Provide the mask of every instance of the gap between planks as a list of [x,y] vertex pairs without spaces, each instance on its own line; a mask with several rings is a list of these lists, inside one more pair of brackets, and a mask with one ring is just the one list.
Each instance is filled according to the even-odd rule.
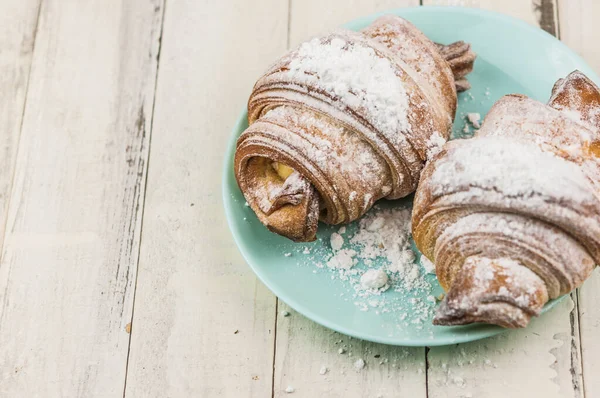
[[[162,11],[160,19],[160,30],[158,38],[158,45],[156,57],[156,66],[152,105],[150,119],[150,123],[148,141],[148,146],[147,167],[149,167],[151,158],[152,142],[152,127],[154,123],[154,116],[155,112],[157,84],[159,76],[160,66],[160,58],[164,25],[164,21],[167,4],[167,0],[163,0],[162,7]],[[129,320],[129,337],[125,367],[125,371],[122,396],[125,398],[126,394],[127,383],[132,334],[134,333],[133,322],[135,310],[135,301],[137,288],[139,264],[140,260],[140,253],[142,245],[142,233],[140,232],[140,236],[138,248],[137,259],[135,266],[135,272],[136,278],[133,284],[134,288],[133,293],[131,318]],[[141,201],[140,230],[143,231],[146,191],[144,188],[144,193]],[[147,186],[148,176],[148,172],[146,171],[144,182],[144,186]]]
[[[271,380],[271,398],[275,398],[275,382],[276,368],[277,346],[277,326],[279,314],[279,298],[275,295],[275,305],[274,324],[273,328],[274,332],[273,341],[272,371]],[[287,5],[287,19],[286,42],[286,51],[290,50],[291,31],[292,11],[292,4],[293,0],[288,0]]]

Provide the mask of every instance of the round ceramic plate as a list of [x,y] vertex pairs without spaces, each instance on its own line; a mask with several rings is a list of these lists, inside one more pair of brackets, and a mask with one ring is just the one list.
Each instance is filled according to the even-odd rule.
[[[247,126],[247,113],[240,115],[231,136],[225,157],[223,180],[223,198],[228,222],[240,251],[259,278],[280,298],[297,311],[318,323],[345,334],[370,341],[407,346],[435,346],[470,341],[501,333],[502,328],[479,324],[456,327],[434,326],[430,323],[436,300],[430,300],[442,292],[433,274],[424,276],[430,287],[416,290],[390,289],[372,298],[357,298],[349,281],[340,279],[334,271],[316,266],[327,262],[330,235],[339,228],[319,224],[318,241],[306,244],[297,244],[270,232],[260,223],[245,201],[235,181],[232,164],[237,138]],[[459,103],[453,134],[460,135],[465,125],[464,113],[480,113],[482,117],[501,96],[511,93],[521,93],[546,103],[555,81],[577,68],[597,82],[598,78],[579,56],[549,34],[513,18],[477,9],[434,7],[420,7],[395,10],[362,18],[349,23],[345,27],[354,30],[362,29],[382,14],[396,14],[410,20],[433,41],[446,44],[460,40],[470,43],[478,55],[473,72],[468,77],[473,89],[459,95]],[[411,207],[411,197],[397,201],[384,201],[379,207]],[[429,312],[413,311],[414,303],[429,303]],[[348,234],[355,230],[357,222],[348,226]],[[548,304],[543,311],[549,310],[556,301]],[[356,267],[360,268],[365,266],[360,263]]]

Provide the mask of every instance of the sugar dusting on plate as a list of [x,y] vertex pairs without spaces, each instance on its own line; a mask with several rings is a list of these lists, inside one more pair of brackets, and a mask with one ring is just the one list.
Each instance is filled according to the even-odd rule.
[[[411,209],[406,207],[396,208],[385,208],[378,204],[357,223],[341,227],[327,237],[322,237],[315,243],[297,247],[297,252],[302,254],[303,262],[308,266],[314,266],[313,273],[328,273],[331,279],[341,281],[347,289],[342,293],[338,293],[343,300],[352,302],[362,311],[371,311],[377,314],[390,313],[394,315],[399,328],[413,323],[413,327],[420,328],[431,319],[436,302],[433,298],[433,287],[427,274],[432,273],[431,264],[418,261],[411,243]],[[403,294],[391,294],[399,291]]]

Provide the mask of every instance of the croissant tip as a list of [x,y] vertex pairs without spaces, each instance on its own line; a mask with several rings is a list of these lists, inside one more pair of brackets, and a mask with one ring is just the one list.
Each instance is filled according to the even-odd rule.
[[515,329],[524,328],[528,325],[532,315],[524,311],[519,311],[518,316],[510,316],[485,308],[486,304],[481,304],[470,311],[458,308],[450,305],[444,299],[438,308],[432,322],[436,326],[452,326],[465,325],[475,323],[484,323],[496,325],[508,329]]
[[473,71],[474,63],[477,56],[475,52],[471,50],[471,45],[463,41],[458,41],[447,45],[437,44],[437,48],[442,56],[448,63],[452,71],[455,81],[457,91],[460,92],[468,90],[471,86],[464,77]]
[[471,84],[469,83],[467,79],[463,78],[455,81],[455,85],[457,92],[463,92],[468,90],[471,88]]
[[528,325],[530,318],[528,317],[521,319],[513,319],[507,320],[496,318],[488,318],[484,316],[470,315],[466,313],[458,314],[446,314],[438,312],[434,317],[432,323],[437,326],[458,326],[476,323],[484,323],[499,326],[508,329],[517,329],[524,328]]

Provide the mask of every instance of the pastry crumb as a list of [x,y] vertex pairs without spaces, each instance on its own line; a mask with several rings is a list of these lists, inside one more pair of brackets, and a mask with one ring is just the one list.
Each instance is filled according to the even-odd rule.
[[366,364],[364,360],[361,357],[354,362],[354,366],[355,370],[360,371],[364,368]]

